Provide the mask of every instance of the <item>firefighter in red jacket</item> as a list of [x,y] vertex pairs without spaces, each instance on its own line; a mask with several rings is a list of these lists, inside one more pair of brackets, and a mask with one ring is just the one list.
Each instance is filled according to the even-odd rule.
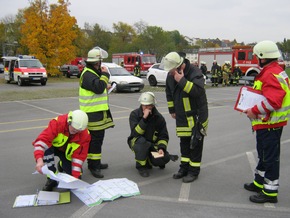
[[[34,149],[34,155],[36,162],[36,170],[42,174],[41,168],[46,164],[49,170],[56,172],[54,156],[58,156],[60,160],[57,165],[58,171],[67,173],[77,178],[81,178],[82,166],[87,156],[91,137],[87,129],[88,117],[86,113],[80,110],[75,110],[67,114],[61,115],[50,121],[47,128],[43,130],[33,143]],[[43,188],[44,191],[52,191],[53,188],[57,186],[57,181],[47,178],[47,182]]]
[[244,184],[244,188],[249,191],[258,192],[258,194],[250,196],[250,201],[256,203],[264,203],[268,202],[273,203],[277,203],[279,180],[280,150],[280,142],[283,128],[287,123],[290,110],[290,100],[289,79],[286,73],[278,64],[277,59],[281,56],[277,46],[274,42],[265,40],[255,45],[253,51],[259,60],[259,64],[262,70],[255,78],[253,88],[262,92],[266,99],[262,102],[258,102],[255,106],[244,111],[251,120],[253,130],[256,131],[256,146],[259,160],[255,170],[255,173],[253,182]]

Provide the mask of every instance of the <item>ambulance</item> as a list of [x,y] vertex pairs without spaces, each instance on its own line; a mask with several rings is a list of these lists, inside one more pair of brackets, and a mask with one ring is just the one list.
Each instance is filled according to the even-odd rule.
[[27,55],[20,55],[18,56],[12,56],[2,57],[2,61],[4,66],[4,77],[7,83],[16,83],[20,86],[22,86],[26,84],[35,83],[39,83],[43,86],[46,85],[47,81],[47,73],[45,68],[40,61],[33,56]]

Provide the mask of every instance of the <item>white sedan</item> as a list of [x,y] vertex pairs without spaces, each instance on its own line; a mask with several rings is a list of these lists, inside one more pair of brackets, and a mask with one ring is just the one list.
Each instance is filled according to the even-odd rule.
[[158,84],[156,83],[161,83],[165,84],[168,72],[169,71],[165,71],[160,65],[160,63],[157,63],[153,65],[148,69],[147,76],[146,76],[148,81],[151,87],[152,86],[156,86]]
[[141,91],[144,87],[144,81],[138,77],[136,77],[131,74],[124,68],[114,63],[109,63],[103,62],[102,65],[102,67],[106,67],[107,68],[110,75],[110,79],[109,81],[112,85],[115,84],[116,84],[115,92],[126,91],[132,91],[137,92]]

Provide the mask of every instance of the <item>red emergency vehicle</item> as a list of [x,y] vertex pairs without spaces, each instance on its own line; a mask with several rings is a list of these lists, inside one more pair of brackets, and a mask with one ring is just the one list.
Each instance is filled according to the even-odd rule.
[[151,66],[156,63],[156,56],[152,54],[143,54],[133,52],[131,53],[118,53],[112,54],[112,62],[121,66],[122,66],[131,73],[133,73],[134,67],[136,64],[137,61],[141,67],[141,75],[146,75],[147,72],[150,67]]
[[77,57],[69,63],[72,65],[78,66],[78,67],[81,73],[82,71],[85,66],[85,58],[81,57]]
[[[198,56],[198,60],[199,66],[202,61],[206,62],[207,67],[208,71],[210,71],[212,66],[213,61],[216,60],[218,64],[222,66],[225,62],[225,61],[229,61],[232,67],[232,72],[234,69],[235,65],[239,64],[238,65],[242,71],[245,77],[246,76],[253,76],[257,75],[260,71],[259,65],[258,64],[258,60],[254,54],[253,56],[253,46],[232,46],[234,47],[216,48],[209,48],[199,49]],[[284,63],[282,55],[279,59],[279,63],[285,70],[285,63]]]

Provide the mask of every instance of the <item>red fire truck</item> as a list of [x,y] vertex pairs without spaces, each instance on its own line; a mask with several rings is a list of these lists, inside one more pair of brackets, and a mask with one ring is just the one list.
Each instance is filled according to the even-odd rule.
[[[199,66],[202,61],[206,63],[208,71],[210,71],[212,66],[213,60],[216,60],[218,64],[222,66],[225,62],[225,61],[229,61],[232,67],[232,72],[234,69],[235,65],[239,64],[238,65],[242,71],[245,77],[246,76],[253,76],[257,75],[260,71],[260,69],[258,65],[258,60],[254,54],[253,56],[253,46],[232,46],[234,47],[218,48],[208,48],[200,49],[198,53],[198,60]],[[285,63],[284,63],[282,55],[279,59],[279,63],[285,70]]]
[[156,56],[152,54],[143,54],[137,53],[131,52],[133,53],[118,53],[112,54],[112,62],[114,63],[122,66],[130,72],[133,73],[134,67],[136,64],[137,61],[141,67],[141,75],[146,75],[147,71],[149,68],[151,66],[156,63]]

